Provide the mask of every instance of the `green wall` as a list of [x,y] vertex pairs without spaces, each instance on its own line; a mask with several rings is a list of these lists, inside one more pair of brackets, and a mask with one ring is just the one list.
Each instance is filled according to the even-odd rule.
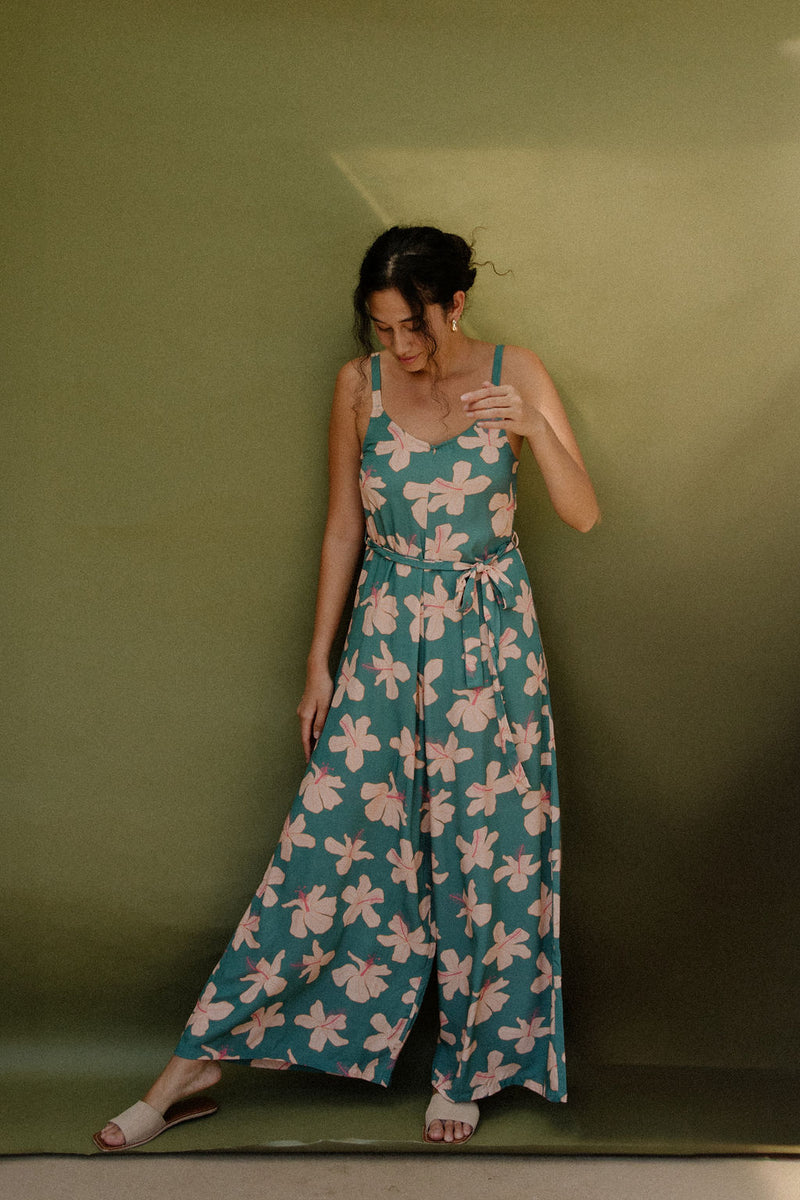
[[793,2],[609,0],[306,3],[299,8],[252,0],[8,0],[2,12],[11,186],[6,193],[7,395],[3,402],[5,658],[3,1022],[18,1054],[35,1058],[72,1042],[112,1056],[171,1041],[260,876],[302,770],[294,711],[301,689],[325,499],[325,427],[333,374],[349,354],[349,294],[360,253],[387,221],[431,221],[470,235],[504,275],[482,271],[469,318],[479,336],[534,346],[555,375],[599,490],[605,522],[583,539],[549,512],[529,458],[522,469],[520,530],[551,664],[564,792],[565,982],[572,1056],[595,1063],[777,1068],[797,1061],[797,503],[800,117],[800,16]]

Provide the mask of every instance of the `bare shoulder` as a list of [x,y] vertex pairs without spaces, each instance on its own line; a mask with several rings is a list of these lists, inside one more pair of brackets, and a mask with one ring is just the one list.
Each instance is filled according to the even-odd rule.
[[332,425],[340,430],[344,428],[353,428],[362,441],[369,420],[371,388],[369,374],[369,359],[355,358],[345,363],[338,372],[334,391],[331,417]]
[[552,386],[552,381],[542,361],[535,352],[527,348],[514,345],[505,345],[503,355],[503,379],[517,387],[523,386],[529,388]]

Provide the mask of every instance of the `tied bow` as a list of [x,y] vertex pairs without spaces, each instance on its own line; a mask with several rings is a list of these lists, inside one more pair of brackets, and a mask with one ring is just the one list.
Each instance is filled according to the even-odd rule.
[[513,591],[513,585],[505,572],[511,561],[510,557],[500,560],[499,556],[456,567],[461,571],[456,587],[455,596],[456,605],[462,613],[465,668],[467,687],[492,686],[498,677],[494,654],[496,639],[493,628],[497,607],[506,608],[508,595]]

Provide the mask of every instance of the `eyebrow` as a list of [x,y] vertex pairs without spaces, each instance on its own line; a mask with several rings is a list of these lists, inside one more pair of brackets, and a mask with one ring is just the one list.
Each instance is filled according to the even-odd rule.
[[[375,316],[371,312],[369,315],[372,321],[378,324],[386,324],[388,325],[392,323]],[[412,316],[403,319],[398,323],[405,323],[412,322],[416,319]]]

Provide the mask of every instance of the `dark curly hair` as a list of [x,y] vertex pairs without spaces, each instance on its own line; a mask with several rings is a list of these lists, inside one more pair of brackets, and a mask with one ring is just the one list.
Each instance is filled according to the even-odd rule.
[[363,356],[368,356],[372,349],[372,325],[368,307],[369,296],[379,290],[396,289],[402,295],[415,319],[415,328],[424,335],[429,354],[433,357],[438,346],[425,319],[425,305],[437,304],[447,311],[457,290],[467,292],[473,284],[476,274],[472,248],[461,236],[446,233],[432,226],[393,226],[380,235],[368,249],[361,264],[358,283],[354,293],[354,336]]

